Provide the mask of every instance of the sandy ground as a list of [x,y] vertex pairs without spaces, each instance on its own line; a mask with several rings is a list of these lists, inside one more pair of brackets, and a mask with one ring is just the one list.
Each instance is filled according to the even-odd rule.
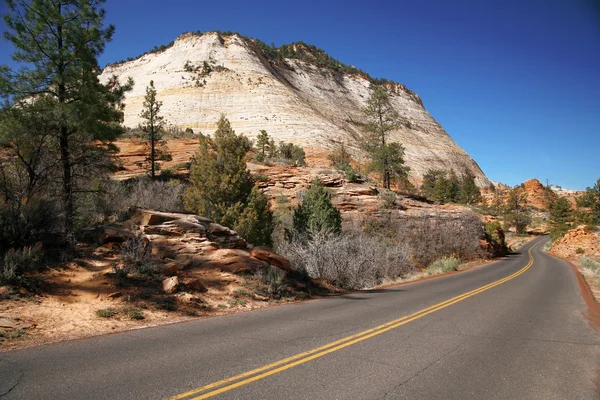
[[[92,336],[203,317],[214,316],[253,309],[296,300],[294,298],[271,299],[255,294],[262,282],[251,276],[240,276],[213,269],[201,269],[185,271],[185,277],[199,278],[209,291],[205,293],[179,292],[169,297],[161,292],[159,283],[153,287],[126,286],[120,285],[112,273],[112,265],[116,259],[111,251],[96,251],[91,256],[77,259],[63,267],[50,269],[43,275],[45,282],[42,286],[45,290],[42,294],[36,295],[6,287],[0,287],[0,319],[16,321],[18,327],[26,328],[8,333],[9,338],[0,339],[0,351]],[[97,316],[97,310],[112,309],[117,315],[107,318]],[[139,320],[131,318],[132,311],[144,316]],[[165,310],[172,304],[176,304],[177,310]]]

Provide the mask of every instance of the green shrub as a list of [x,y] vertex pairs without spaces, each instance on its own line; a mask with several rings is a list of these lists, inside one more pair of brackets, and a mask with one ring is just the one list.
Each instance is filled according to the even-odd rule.
[[458,270],[460,262],[457,258],[453,257],[445,257],[440,259],[433,262],[426,270],[431,274],[441,273],[445,273]]
[[320,231],[329,231],[336,234],[341,232],[341,213],[331,204],[331,195],[323,185],[320,180],[316,178],[309,189],[304,196],[301,203],[294,212],[293,219],[293,225],[294,233],[304,236]]
[[584,254],[585,252],[585,250],[581,248],[577,248],[576,250],[576,254]]
[[287,286],[284,282],[285,275],[285,271],[277,267],[269,266],[267,271],[266,278],[267,288],[269,296],[279,297],[283,296],[287,291]]
[[118,311],[116,309],[112,308],[106,308],[104,309],[99,309],[95,312],[98,317],[105,318],[111,318],[117,315],[118,313]]
[[163,310],[170,311],[175,311],[179,308],[178,307],[176,299],[172,296],[166,296],[168,297],[161,298],[156,300],[156,307]]
[[145,317],[142,310],[136,308],[129,311],[128,314],[129,317],[134,320],[141,320],[145,319]]
[[5,253],[10,249],[15,249],[34,245],[39,242],[45,242],[49,240],[56,241],[57,234],[59,235],[60,227],[56,215],[58,214],[54,203],[46,200],[31,200],[27,204],[13,207],[10,207],[0,200],[0,256]]
[[289,143],[280,142],[277,154],[280,160],[281,161],[287,164],[298,166],[305,166],[305,153],[303,148],[299,146]]
[[505,239],[505,234],[500,223],[497,221],[491,221],[486,224],[484,228],[486,240],[491,245],[493,250],[494,256],[500,256],[504,255],[508,251]]
[[20,284],[24,283],[24,275],[28,272],[36,269],[41,261],[42,255],[42,246],[40,242],[34,246],[26,246],[20,249],[9,249],[4,255],[0,268],[0,283],[13,284]]
[[271,246],[272,242],[271,234],[272,234],[274,225],[273,220],[273,214],[269,208],[269,203],[267,198],[260,188],[254,186],[248,199],[246,206],[240,214],[233,228],[238,234],[248,242],[254,245]]

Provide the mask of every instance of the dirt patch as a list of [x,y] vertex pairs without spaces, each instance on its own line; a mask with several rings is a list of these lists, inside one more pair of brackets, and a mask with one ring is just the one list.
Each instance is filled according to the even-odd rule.
[[131,277],[125,283],[115,277],[112,266],[117,260],[117,255],[107,248],[89,249],[87,255],[59,268],[48,269],[42,276],[44,292],[40,294],[33,294],[23,291],[0,286],[0,319],[19,322],[15,328],[0,336],[0,352],[21,348],[147,327],[199,318],[228,314],[296,301],[310,297],[308,292],[312,288],[302,288],[300,283],[287,284],[280,295],[269,295],[267,285],[259,275],[238,275],[215,268],[196,268],[182,271],[179,277],[182,282],[192,282],[196,280],[202,284],[171,295],[162,292],[160,282],[141,284]]

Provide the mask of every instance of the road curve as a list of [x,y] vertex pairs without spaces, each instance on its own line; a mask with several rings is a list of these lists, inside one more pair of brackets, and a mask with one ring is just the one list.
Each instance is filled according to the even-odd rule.
[[291,305],[45,346],[0,354],[0,399],[154,399],[165,398],[306,399],[600,399],[600,331],[590,325],[584,316],[587,311],[576,277],[569,265],[542,252],[543,237],[525,246],[519,253],[493,264],[440,278]]

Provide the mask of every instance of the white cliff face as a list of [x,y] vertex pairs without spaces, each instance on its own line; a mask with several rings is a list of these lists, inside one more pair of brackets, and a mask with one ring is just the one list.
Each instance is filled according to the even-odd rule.
[[[361,110],[370,94],[370,81],[359,76],[338,73],[293,59],[286,60],[287,66],[273,66],[244,39],[236,35],[223,37],[215,32],[201,35],[185,34],[178,38],[170,48],[154,53],[150,53],[132,61],[106,67],[101,77],[104,82],[113,74],[123,81],[131,76],[135,83],[134,89],[126,95],[125,126],[132,127],[138,126],[146,88],[153,79],[159,100],[163,102],[161,113],[169,124],[208,134],[213,132],[220,114],[225,114],[236,131],[253,139],[263,128],[277,141],[287,141],[307,147],[330,148],[329,139],[342,140],[352,147],[353,137],[360,131],[357,123],[363,119]],[[459,173],[470,172],[481,187],[490,187],[491,183],[472,158],[458,146],[425,109],[417,96],[400,85],[393,85],[391,100],[394,107],[409,123],[392,133],[392,140],[400,142],[405,147],[405,162],[411,168],[410,176],[417,181],[429,169],[453,169]],[[203,73],[204,61],[211,67],[211,72]]]

